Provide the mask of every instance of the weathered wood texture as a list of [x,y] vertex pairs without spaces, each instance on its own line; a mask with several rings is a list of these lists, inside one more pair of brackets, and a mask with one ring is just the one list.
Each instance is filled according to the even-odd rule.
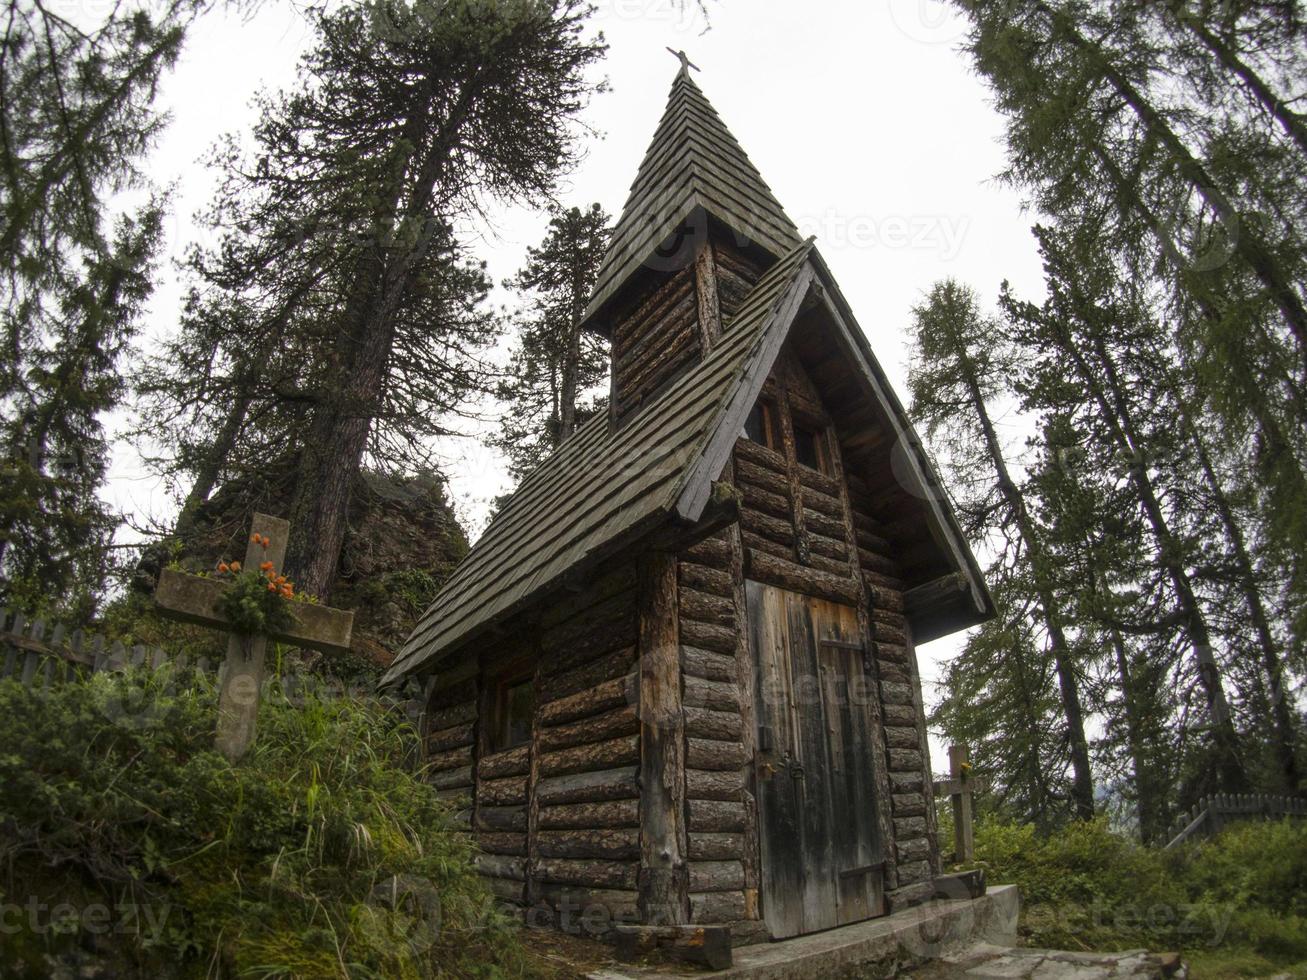
[[758,263],[727,242],[714,243],[715,272],[718,289],[718,302],[723,319],[729,319],[739,308],[749,291],[761,276],[762,271]]
[[1189,810],[1181,814],[1174,824],[1172,839],[1165,845],[1165,849],[1176,847],[1192,839],[1204,837],[1217,833],[1230,822],[1250,820],[1280,820],[1286,818],[1307,819],[1307,798],[1279,796],[1264,794],[1219,794],[1201,799]]
[[[471,800],[470,827],[484,854],[477,866],[498,899],[535,908],[550,921],[562,921],[577,910],[559,909],[552,903],[577,897],[571,886],[585,891],[592,910],[611,919],[630,904],[638,871],[639,750],[636,589],[635,563],[617,564],[527,620],[518,621],[464,662],[452,662],[429,685],[426,716],[427,765],[433,782],[443,793]],[[501,666],[533,662],[536,705],[529,743],[490,753],[480,729],[489,707],[490,680]]]
[[[630,286],[648,276],[650,271],[684,267],[694,262],[696,244],[702,240],[709,227],[702,210],[685,215],[694,201],[711,211],[715,219],[731,231],[730,237],[780,257],[801,242],[799,233],[754,166],[688,73],[681,73],[674,82],[667,107],[617,223],[585,317],[601,329],[609,322],[608,311]],[[669,238],[674,244],[673,250],[660,249]]]
[[686,808],[685,803],[685,735],[688,725],[682,698],[679,633],[677,569],[676,556],[655,552],[640,559],[638,614],[640,661],[640,828],[639,905],[643,923],[651,925],[681,925],[688,921]]
[[[681,555],[678,568],[681,665],[687,746],[685,776],[685,793],[689,818],[689,895],[692,920],[703,923],[702,915],[720,913],[721,899],[706,897],[705,892],[735,892],[748,898],[736,919],[754,918],[757,914],[757,843],[748,772],[753,750],[751,691],[752,666],[744,633],[743,566],[738,527],[730,527]],[[724,480],[733,474],[729,467]]]
[[[603,413],[588,421],[521,485],[437,595],[385,677],[391,681],[409,673],[443,669],[444,662],[461,658],[499,630],[511,630],[514,617],[531,606],[545,606],[567,590],[569,575],[586,574],[663,525],[667,511],[711,499],[718,457],[726,456],[721,443],[734,433],[739,406],[745,405],[814,274],[808,263],[811,247],[804,244],[771,265],[707,356],[694,361],[642,410],[615,427]],[[700,465],[711,455],[712,466]]]
[[[747,580],[840,607],[839,643],[829,649],[814,641],[810,695],[835,713],[800,704],[795,721],[833,760],[820,776],[829,804],[794,808],[794,819],[843,855],[830,870],[829,893],[812,899],[835,910],[831,925],[872,915],[882,908],[882,888],[902,888],[929,878],[938,861],[919,684],[892,530],[877,515],[873,490],[856,474],[845,474],[840,436],[797,358],[787,351],[763,392],[777,407],[777,450],[740,438],[721,478],[741,490],[740,520],[671,557],[658,554],[608,571],[539,612],[536,723],[527,771],[511,758],[474,758],[475,707],[467,714],[476,678],[454,679],[432,698],[429,748],[445,789],[465,792],[475,783],[475,824],[498,895],[512,893],[559,923],[573,910],[559,904],[581,899],[615,918],[627,909],[642,922],[722,923],[745,935],[767,910],[759,892],[783,869],[768,866],[759,825],[757,666],[748,642]],[[729,316],[725,287],[744,259],[716,246],[682,275],[673,275],[637,309],[629,337],[623,377],[638,387],[670,363],[666,342],[715,343],[711,318]],[[821,470],[800,464],[793,417],[822,433]],[[858,712],[840,708],[845,688],[869,697]],[[718,283],[717,311],[701,289],[705,275]],[[674,315],[685,318],[678,335],[663,320]]]
[[[733,476],[743,500],[738,528],[745,579],[848,606],[857,612],[857,634],[865,640],[862,669],[872,695],[867,704],[871,795],[875,802],[874,820],[884,863],[884,886],[891,889],[923,880],[938,868],[923,713],[901,578],[890,541],[892,534],[876,516],[874,493],[858,475],[846,472],[840,429],[831,422],[820,393],[793,352],[787,350],[778,361],[764,391],[775,418],[776,449],[742,438],[735,446]],[[825,442],[822,470],[798,464],[793,417],[802,415],[805,427],[822,429]],[[705,613],[716,613],[718,604],[702,601],[698,605]],[[710,586],[713,577],[696,571],[696,580]],[[898,789],[908,780],[912,789]]]
[[696,288],[695,266],[682,270],[657,286],[628,314],[618,321],[613,331],[611,390],[611,413],[617,422],[636,410],[684,367],[696,360],[705,348],[703,341],[707,327],[700,323],[700,298]]
[[529,871],[530,902],[555,921],[566,924],[570,911],[555,904],[575,896],[574,888],[593,890],[586,900],[606,916],[615,916],[628,905],[639,867],[634,845],[638,824],[638,785],[635,771],[639,760],[636,658],[638,635],[636,570],[633,562],[623,562],[542,612],[535,738],[536,775],[531,802],[535,816]]
[[748,585],[751,643],[759,659],[759,734],[758,777],[764,914],[773,938],[781,938],[856,921],[882,913],[882,844],[872,752],[875,744],[868,702],[876,696],[865,670],[858,617],[855,608],[753,582]]
[[930,765],[919,676],[909,623],[904,612],[903,583],[889,544],[889,533],[877,515],[874,491],[856,474],[847,474],[846,480],[857,549],[857,557],[870,609],[872,636],[871,648],[880,685],[884,745],[891,782],[894,850],[889,856],[894,864],[890,887],[907,887],[923,881],[939,871]]

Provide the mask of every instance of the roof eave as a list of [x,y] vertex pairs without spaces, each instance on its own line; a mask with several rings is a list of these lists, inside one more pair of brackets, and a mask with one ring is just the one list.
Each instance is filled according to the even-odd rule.
[[914,636],[924,642],[988,620],[994,613],[994,604],[980,568],[958,523],[941,481],[931,465],[921,442],[858,322],[819,250],[814,247],[809,257],[823,288],[822,300],[852,355],[850,359],[872,391],[894,431],[896,445],[904,447],[903,459],[913,492],[924,504],[931,535],[944,551],[949,563],[966,585],[958,594],[938,604],[920,609],[913,623]]
[[669,503],[656,509],[621,534],[597,548],[561,575],[545,580],[495,615],[477,624],[433,650],[429,650],[401,663],[403,651],[378,683],[383,687],[410,675],[418,675],[455,656],[458,652],[534,605],[565,581],[567,576],[585,576],[596,566],[614,555],[638,545],[638,542],[659,530],[675,513]]

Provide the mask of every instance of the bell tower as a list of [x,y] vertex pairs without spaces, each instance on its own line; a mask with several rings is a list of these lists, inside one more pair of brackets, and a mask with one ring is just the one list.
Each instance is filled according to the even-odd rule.
[[664,112],[617,223],[585,317],[585,325],[609,338],[612,346],[611,420],[619,426],[710,349],[749,290],[773,263],[802,243],[798,230],[690,74],[696,68],[682,52],[672,52],[682,59]]

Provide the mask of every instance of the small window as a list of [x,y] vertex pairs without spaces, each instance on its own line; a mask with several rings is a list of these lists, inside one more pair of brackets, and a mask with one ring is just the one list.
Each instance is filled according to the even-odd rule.
[[776,415],[774,407],[767,401],[759,400],[747,418],[745,426],[745,434],[748,439],[773,450],[777,449],[778,441],[776,434]]
[[531,671],[518,670],[504,675],[496,682],[487,732],[489,753],[494,753],[524,744],[530,740],[536,699],[533,679]]
[[795,450],[797,461],[801,464],[822,472],[827,472],[828,468],[823,435],[815,428],[805,424],[796,419],[794,426]]

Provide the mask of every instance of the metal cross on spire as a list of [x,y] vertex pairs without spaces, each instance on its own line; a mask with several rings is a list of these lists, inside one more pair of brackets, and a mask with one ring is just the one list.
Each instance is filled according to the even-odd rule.
[[684,50],[677,50],[667,47],[667,50],[679,59],[681,63],[681,71],[688,76],[690,68],[692,68],[697,71],[702,71],[699,67],[691,62],[688,56]]

